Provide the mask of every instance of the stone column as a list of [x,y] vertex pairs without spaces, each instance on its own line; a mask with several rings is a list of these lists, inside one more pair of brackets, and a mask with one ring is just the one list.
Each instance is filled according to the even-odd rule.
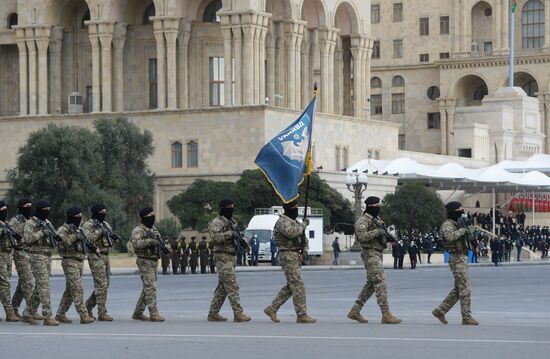
[[38,50],[38,114],[48,114],[48,100],[49,96],[48,79],[48,52],[50,32],[50,28],[35,28],[36,42]]
[[334,80],[335,84],[334,113],[338,115],[343,115],[343,98],[344,90],[343,71],[343,55],[342,42],[340,37],[337,42],[335,52],[334,68],[335,70]]
[[[502,7],[503,11],[503,15],[501,33],[501,38],[502,44],[501,49],[504,53],[509,51],[509,0],[501,0],[503,3]],[[547,11],[544,12],[547,13]]]
[[102,112],[112,112],[112,44],[114,29],[114,23],[102,23],[98,25],[99,38],[101,47],[101,80]]
[[29,87],[28,91],[29,95],[29,115],[37,115],[37,51],[34,36],[34,31],[30,28],[25,29],[26,35],[26,41],[28,53],[28,73],[29,71],[28,79]]
[[446,100],[442,99],[439,101],[440,109],[440,123],[441,145],[441,155],[446,155],[448,154],[447,147],[447,111],[445,105],[445,101]]
[[189,44],[191,32],[191,22],[182,19],[180,25],[178,38],[179,60],[179,68],[178,73],[179,77],[179,104],[180,108],[185,109],[189,108],[189,73],[188,69],[189,59]]
[[127,24],[123,23],[117,23],[115,26],[114,49],[115,50],[114,57],[115,76],[114,87],[115,94],[114,95],[115,103],[114,110],[117,112],[123,112],[124,110],[124,47],[126,35]]
[[264,105],[266,96],[266,40],[267,28],[269,17],[267,16],[263,16],[259,19],[261,20],[259,29],[260,33],[259,42],[259,88],[259,95],[260,105]]
[[334,74],[333,70],[335,45],[339,30],[334,28],[319,28],[319,43],[321,55],[321,85],[320,89],[321,93],[321,112],[328,113],[332,113],[333,103],[333,97],[334,90],[330,88],[334,85]]
[[260,104],[260,58],[260,46],[259,44],[260,40],[261,30],[260,26],[254,25],[253,46],[253,62],[252,67],[253,71],[252,75],[253,79],[253,104]]
[[456,153],[454,146],[454,122],[455,104],[453,100],[449,100],[448,102],[447,100],[447,122],[448,126],[447,131],[448,135],[447,136],[447,149],[448,147],[447,154],[455,157]]
[[242,96],[243,96],[243,70],[242,41],[242,29],[240,25],[236,24],[232,25],[233,42],[235,62],[235,92],[235,103],[238,107],[244,103]]
[[273,102],[276,106],[280,107],[284,107],[287,102],[287,99],[285,95],[285,77],[286,72],[284,50],[284,38],[282,32],[282,24],[278,22],[276,31],[277,33],[276,37],[275,58],[276,67],[275,72],[275,98]]
[[63,27],[57,26],[52,28],[50,39],[50,87],[49,91],[50,95],[50,102],[49,107],[51,113],[61,113],[62,100],[61,93],[61,53],[63,38]]
[[295,77],[295,109],[299,110],[303,107],[301,105],[302,87],[302,76],[301,78],[302,70],[302,63],[301,54],[303,38],[303,34],[305,27],[305,25],[300,28],[301,32],[298,35],[296,40],[295,55],[295,64],[296,68]]
[[92,80],[93,102],[93,112],[101,112],[101,85],[100,56],[100,44],[98,35],[97,30],[97,25],[89,23],[88,27],[89,37],[92,49]]
[[250,105],[254,104],[254,93],[253,95],[254,87],[254,50],[253,46],[256,27],[253,24],[255,14],[241,14],[243,37],[243,59],[242,63],[243,93],[243,105]]
[[167,71],[167,104],[169,109],[177,109],[177,66],[176,43],[178,33],[179,23],[179,19],[166,19],[164,22],[164,34],[166,39]]
[[[307,37],[302,40],[301,51],[301,82],[302,80],[301,89],[301,108],[305,108],[308,103],[309,99],[312,97],[313,81],[310,80],[310,60],[309,62],[310,42]],[[308,34],[308,30],[306,29],[306,33],[304,34]]]
[[156,41],[157,59],[157,109],[166,109],[166,75],[165,71],[166,55],[165,57],[166,52],[165,39],[164,35],[162,19],[153,19],[154,33]]
[[26,116],[28,113],[28,97],[29,95],[27,83],[28,83],[28,58],[27,45],[25,39],[25,30],[20,28],[16,30],[16,40],[19,52],[19,85],[20,95],[19,93],[20,108],[19,112],[20,116]]
[[542,92],[538,93],[538,97],[540,110],[541,114],[541,133],[546,136],[543,142],[543,148],[541,149],[541,153],[548,153],[550,150],[550,92]]
[[300,73],[301,61],[299,56],[301,51],[301,42],[303,38],[303,33],[306,23],[303,21],[293,20],[284,23],[285,40],[285,49],[287,58],[286,62],[287,70],[287,78],[286,82],[287,88],[286,94],[288,107],[292,109],[298,109],[299,100],[299,96],[301,96],[301,83],[300,85],[301,78]]
[[367,75],[367,56],[369,52],[369,48],[370,40],[365,36],[354,36],[351,40],[351,49],[354,60],[354,95],[356,103],[355,106],[354,117],[363,118],[364,114],[364,108],[366,108],[367,100],[367,94],[368,92],[366,83],[369,79],[364,77]]
[[270,34],[268,34],[266,39],[267,43],[267,65],[268,63],[267,70],[267,97],[269,98],[269,102],[271,106],[275,106],[275,44],[276,40],[274,36],[272,31]]
[[232,90],[232,82],[233,74],[232,70],[233,56],[232,52],[233,48],[232,33],[230,25],[229,27],[230,21],[229,15],[224,17],[226,18],[222,17],[222,31],[224,38],[224,77],[225,85],[224,90],[225,106],[233,106],[232,97],[233,97]]
[[492,42],[493,40],[493,51],[500,51],[501,47],[502,32],[501,31],[502,19],[505,15],[501,8],[501,1],[496,1],[494,5],[493,14],[493,24],[494,32]]

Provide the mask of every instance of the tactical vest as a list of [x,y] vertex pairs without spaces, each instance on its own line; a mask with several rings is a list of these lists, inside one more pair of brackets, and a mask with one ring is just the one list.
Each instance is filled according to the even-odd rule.
[[4,224],[0,224],[1,229],[0,230],[0,252],[5,253],[10,253],[12,252],[12,248],[10,240],[6,228],[3,228]]
[[286,236],[283,232],[285,227],[289,226],[298,225],[298,223],[291,219],[283,215],[282,215],[276,223],[274,229],[274,233],[275,241],[276,245],[280,251],[301,251],[301,235],[294,238],[290,238]]
[[64,225],[58,230],[58,234],[65,240],[68,235],[72,244],[67,246],[64,242],[59,243],[58,247],[58,251],[61,257],[66,258],[71,258],[81,260],[85,259],[85,253],[84,249],[83,244],[79,236],[79,232],[72,231],[68,226]]
[[[161,255],[158,245],[150,245],[144,248],[137,249],[134,245],[134,251],[136,256],[156,260],[160,259]],[[154,238],[155,235],[159,233],[154,229],[146,230],[140,227],[142,231],[141,235],[143,239],[144,238]]]
[[[442,247],[445,251],[467,253],[468,249],[468,246],[466,242],[467,240],[467,234],[458,239],[454,241],[447,241],[442,231],[441,235],[442,239]],[[453,226],[455,231],[460,229],[455,223],[451,222],[452,226]],[[446,220],[444,224],[450,221],[451,220]]]
[[[236,244],[234,239],[227,239],[227,240],[215,242],[215,253],[227,254],[232,255],[236,255]],[[213,240],[215,236],[214,232],[211,227],[214,227],[214,221],[216,221],[216,227],[220,224],[219,231],[221,233],[227,232],[229,231],[233,231],[233,227],[231,225],[228,220],[221,216],[217,216],[212,222],[210,228],[210,235]]]
[[[374,250],[382,252],[386,249],[387,245],[387,239],[383,236],[378,236],[369,240],[363,240],[359,239],[362,249],[369,250]],[[372,217],[368,214],[363,214],[357,221],[355,227],[362,224],[366,226],[366,233],[381,228],[377,225],[376,225]]]

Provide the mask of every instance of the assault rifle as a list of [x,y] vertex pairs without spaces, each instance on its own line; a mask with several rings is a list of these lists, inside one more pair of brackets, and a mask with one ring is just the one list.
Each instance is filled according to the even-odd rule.
[[161,253],[161,252],[165,254],[171,253],[169,252],[171,251],[167,248],[166,247],[160,236],[155,234],[150,230],[148,230],[147,233],[147,238],[155,239],[156,241],[158,253],[159,257]]
[[471,220],[466,217],[461,216],[458,220],[458,224],[467,230],[467,239],[466,244],[468,249],[471,250],[472,248],[472,244],[474,240],[474,236],[469,227],[470,226],[472,225]]
[[97,247],[90,242],[82,229],[73,224],[69,226],[71,230],[77,232],[79,240],[80,240],[83,248],[84,254],[87,255],[88,253],[88,249],[92,250],[99,258],[99,256],[97,253]]
[[386,224],[379,220],[378,218],[374,217],[373,216],[373,221],[376,226],[381,230],[384,232],[384,237],[387,243],[388,242],[395,242],[395,238],[390,234],[386,225]]
[[38,220],[38,224],[42,227],[41,228],[48,230],[49,242],[50,245],[53,249],[56,245],[56,243],[62,242],[62,239],[57,233],[51,222],[47,221]]
[[23,238],[7,223],[2,227],[4,227],[7,233],[8,237],[9,238],[11,247],[14,248],[17,246],[17,242]]
[[230,221],[231,226],[235,233],[237,238],[235,238],[235,243],[236,247],[239,243],[247,253],[250,252],[250,247],[249,245],[244,238],[236,222],[232,219]]
[[103,233],[107,238],[108,243],[109,247],[113,247],[116,241],[118,241],[122,239],[112,231],[108,226],[101,222],[97,221],[99,227]]

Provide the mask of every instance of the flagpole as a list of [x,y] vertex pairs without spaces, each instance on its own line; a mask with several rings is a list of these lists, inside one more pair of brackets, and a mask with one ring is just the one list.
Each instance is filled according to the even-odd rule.
[[515,6],[517,6],[514,0],[509,0],[509,49],[510,47],[509,54],[509,72],[508,83],[509,87],[514,87],[514,68],[515,48],[514,44],[515,40]]

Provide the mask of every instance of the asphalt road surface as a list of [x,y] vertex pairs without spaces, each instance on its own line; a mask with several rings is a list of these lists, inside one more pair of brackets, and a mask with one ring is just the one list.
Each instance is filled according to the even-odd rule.
[[[365,272],[360,270],[310,271],[304,273],[310,314],[320,321],[315,325],[297,325],[292,303],[287,303],[279,312],[280,324],[272,323],[262,312],[283,284],[283,273],[277,272],[239,273],[242,303],[246,313],[253,317],[250,323],[210,323],[205,320],[217,277],[213,275],[159,276],[158,303],[160,311],[168,320],[163,323],[137,322],[130,319],[141,288],[139,276],[113,276],[107,305],[115,320],[111,323],[72,324],[55,327],[31,326],[19,323],[0,323],[0,358],[164,358],[367,358],[550,358],[550,265],[472,268],[473,293],[472,306],[474,315],[482,324],[477,327],[463,327],[461,323],[458,305],[448,314],[449,325],[443,326],[431,315],[431,311],[451,289],[452,278],[448,268],[426,268],[414,270],[386,271],[389,284],[390,309],[404,321],[399,325],[380,325],[380,313],[373,297],[362,311],[370,324],[358,324],[347,319],[346,315],[365,280]],[[64,288],[64,277],[52,278],[54,312]],[[85,277],[85,293],[89,294],[92,286],[91,278]],[[227,301],[221,314],[233,318]],[[73,307],[68,314],[77,323],[77,315]]]

